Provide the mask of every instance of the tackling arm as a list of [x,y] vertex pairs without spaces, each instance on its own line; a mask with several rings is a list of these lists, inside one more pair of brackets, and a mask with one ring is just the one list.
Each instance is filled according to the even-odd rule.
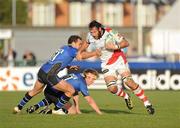
[[88,47],[89,45],[89,43],[85,41],[84,40],[79,50],[81,52],[85,51]]
[[101,51],[98,49],[94,50],[96,51],[89,52],[85,51],[86,49],[89,45],[90,44],[84,41],[80,49],[77,54],[76,59],[79,60],[85,59],[96,56],[99,57],[101,55]]
[[99,57],[101,55],[101,51],[98,49],[94,50],[96,51],[89,52],[83,51],[85,52],[78,52],[77,56],[76,57],[77,60],[87,59],[88,58],[96,56]]
[[99,49],[95,49],[97,50],[90,52],[86,52],[86,51],[81,53],[82,57],[82,59],[86,59],[94,56],[98,56],[98,58],[101,54],[101,51]]
[[83,42],[79,50],[78,51],[76,58],[78,60],[82,60],[83,58],[83,57],[81,53],[85,51],[89,45],[86,41],[83,41]]

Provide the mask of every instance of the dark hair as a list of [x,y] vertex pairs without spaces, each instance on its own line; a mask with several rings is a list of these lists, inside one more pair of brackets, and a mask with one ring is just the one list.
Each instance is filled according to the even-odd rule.
[[76,35],[71,35],[68,39],[68,44],[72,44],[72,42],[76,42],[78,39],[82,40],[82,38],[80,36]]
[[103,28],[103,25],[95,20],[91,21],[89,24],[89,28],[93,28],[94,27],[99,28]]
[[85,69],[83,72],[84,77],[86,77],[86,74],[89,73],[93,74],[94,75],[98,78],[99,77],[99,73],[94,69]]

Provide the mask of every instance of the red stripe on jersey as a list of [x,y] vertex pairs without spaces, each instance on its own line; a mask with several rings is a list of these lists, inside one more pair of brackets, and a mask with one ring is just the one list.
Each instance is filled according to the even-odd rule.
[[123,58],[125,64],[126,63],[127,63],[126,57],[124,53],[120,50],[114,50],[114,52],[109,60],[108,59],[107,65],[111,65],[111,64],[115,63],[120,56]]
[[112,29],[109,27],[107,27],[104,29],[108,32],[110,32]]

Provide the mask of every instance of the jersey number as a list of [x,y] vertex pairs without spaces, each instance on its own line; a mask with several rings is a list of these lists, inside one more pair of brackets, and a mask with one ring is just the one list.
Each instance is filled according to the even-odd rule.
[[58,55],[63,53],[65,51],[63,49],[59,49],[52,55],[50,60],[53,61],[55,60]]
[[66,76],[65,76],[64,80],[74,79],[78,79],[77,76],[74,75],[74,74],[70,74]]

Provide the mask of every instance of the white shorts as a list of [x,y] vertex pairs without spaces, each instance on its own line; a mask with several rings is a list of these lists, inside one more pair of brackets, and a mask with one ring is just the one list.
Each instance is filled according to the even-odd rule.
[[114,76],[117,77],[117,76],[122,74],[123,73],[127,71],[130,71],[129,66],[127,61],[126,64],[124,60],[121,56],[116,60],[117,61],[112,64],[108,65],[105,64],[107,63],[103,63],[101,64],[102,70],[104,77],[110,76]]

